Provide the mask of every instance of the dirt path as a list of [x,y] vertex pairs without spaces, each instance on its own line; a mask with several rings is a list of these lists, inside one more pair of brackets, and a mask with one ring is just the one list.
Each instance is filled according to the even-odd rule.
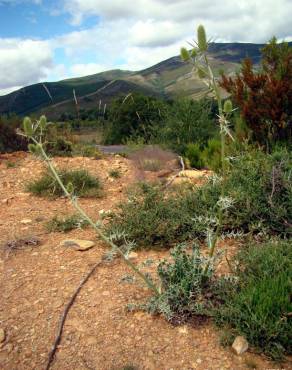
[[[50,349],[55,337],[60,315],[73,292],[90,269],[107,249],[98,241],[95,247],[85,252],[75,251],[58,246],[61,240],[73,237],[95,240],[94,234],[90,229],[73,231],[67,234],[46,232],[44,225],[52,216],[71,213],[72,209],[66,200],[51,201],[34,197],[24,192],[23,188],[25,181],[39,175],[42,169],[42,164],[30,156],[19,154],[9,159],[17,162],[16,168],[7,168],[7,161],[2,159],[0,165],[0,246],[11,239],[36,235],[43,241],[40,246],[30,247],[9,255],[1,251],[1,280],[0,327],[5,330],[6,338],[4,343],[0,344],[0,368],[4,370],[19,370],[44,369]],[[82,290],[70,312],[66,322],[62,339],[52,368],[62,370],[94,369],[99,370],[120,370],[127,366],[131,365],[140,370],[237,369],[246,369],[256,365],[258,370],[276,368],[262,357],[247,353],[242,356],[236,356],[228,349],[222,348],[219,343],[219,336],[211,323],[194,328],[186,326],[174,327],[161,318],[142,312],[131,313],[126,310],[126,305],[130,303],[139,303],[149,295],[149,291],[138,282],[134,283],[125,282],[122,278],[130,273],[120,259],[114,261],[99,268]],[[58,159],[58,164],[71,168],[85,167],[93,174],[99,174],[105,185],[105,198],[95,200],[89,199],[81,200],[82,205],[94,218],[101,209],[108,210],[122,198],[128,185],[135,181],[135,170],[127,159],[116,157],[110,157],[98,161],[84,158]],[[140,264],[148,258],[156,262],[165,256],[167,252],[139,252],[135,261]],[[119,168],[123,175],[120,179],[111,180],[107,175],[110,168]],[[26,218],[33,222],[23,222]],[[155,263],[150,269],[155,270]]]

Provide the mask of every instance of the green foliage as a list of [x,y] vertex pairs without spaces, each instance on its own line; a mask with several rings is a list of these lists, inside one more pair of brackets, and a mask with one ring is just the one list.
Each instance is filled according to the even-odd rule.
[[17,167],[17,163],[13,161],[7,161],[6,164],[7,169],[12,168],[13,168]]
[[95,146],[89,145],[79,144],[75,144],[73,147],[73,155],[78,156],[88,157],[96,159],[100,159],[104,156],[103,155],[99,149]]
[[111,169],[109,172],[109,176],[116,179],[121,177],[121,172],[117,169]]
[[291,354],[292,328],[291,312],[292,312],[291,294],[292,282],[292,257],[291,240],[279,240],[265,243],[261,245],[253,245],[239,254],[236,261],[239,266],[237,283],[232,285],[225,296],[223,306],[216,310],[216,322],[220,325],[224,325],[231,328],[235,334],[245,336],[251,345],[260,349],[270,356],[275,359],[280,359],[285,354]]
[[191,221],[186,214],[183,214],[178,200],[180,195],[165,197],[160,187],[141,183],[138,187],[133,189],[129,195],[128,201],[120,204],[119,205],[116,213],[111,215],[109,222],[105,227],[108,234],[120,234],[125,231],[129,238],[137,242],[138,246],[151,247],[155,245],[166,246],[178,240],[184,240],[188,231]]
[[[203,238],[207,227],[213,229],[216,222],[216,214],[221,193],[222,181],[216,177],[197,189],[182,188],[174,189],[167,194],[158,186],[142,185],[130,194],[128,201],[119,205],[116,213],[112,215],[106,228],[108,233],[115,232],[125,232],[130,240],[135,240],[138,246],[145,246],[150,247],[156,245],[167,247],[173,243],[188,240],[192,238]],[[291,233],[290,221],[292,217],[291,153],[283,150],[268,155],[260,151],[252,151],[236,158],[231,165],[225,181],[226,194],[232,201],[232,207],[224,211],[222,226],[223,232],[238,231],[257,233],[263,231],[270,234],[287,234]]]
[[75,214],[73,215],[61,218],[57,216],[55,216],[47,223],[46,227],[49,232],[68,232],[74,229],[87,227],[89,223],[80,216]]
[[149,141],[153,134],[153,125],[162,121],[163,113],[165,104],[162,101],[155,98],[146,96],[139,94],[132,94],[124,98],[117,98],[111,105],[109,115],[110,126],[106,134],[105,141],[106,144],[119,144],[132,137],[143,137],[146,143]]
[[203,151],[201,155],[201,160],[207,168],[217,172],[221,169],[222,165],[221,160],[221,144],[220,140],[214,138],[209,140]]
[[[74,191],[74,195],[81,197],[97,197],[101,196],[101,192],[102,186],[100,180],[96,177],[91,176],[86,170],[60,170],[59,175],[61,179],[65,185],[72,184]],[[46,171],[40,179],[29,182],[26,187],[27,190],[35,195],[45,197],[59,197],[64,195],[62,190],[56,179],[54,179],[49,171]]]
[[190,164],[191,167],[198,169],[200,169],[204,167],[204,164],[202,158],[202,151],[199,145],[200,144],[188,144],[185,151],[185,156],[188,160]]
[[18,117],[11,115],[13,116],[0,116],[0,153],[10,152],[23,150],[27,150],[27,140],[16,134],[16,129],[21,127],[21,121]]
[[216,126],[213,118],[212,103],[210,100],[204,100],[196,101],[188,99],[181,99],[173,102],[165,112],[165,118],[162,125],[157,130],[156,136],[158,141],[164,144],[178,153],[183,154],[185,151],[188,144],[195,143],[199,145],[205,145],[209,139],[215,136],[217,132]]
[[206,263],[207,259],[201,255],[197,246],[194,246],[191,251],[187,250],[185,245],[177,245],[171,252],[171,261],[164,260],[158,266],[157,270],[161,283],[161,295],[151,298],[147,308],[153,313],[158,313],[163,315],[169,320],[181,323],[189,319],[194,315],[205,316],[209,316],[217,300],[216,293],[218,290],[217,282],[213,279],[213,268],[211,267],[205,272]]
[[45,149],[47,153],[53,156],[72,156],[73,146],[73,144],[69,141],[62,137],[57,137],[55,141],[51,141],[45,144]]

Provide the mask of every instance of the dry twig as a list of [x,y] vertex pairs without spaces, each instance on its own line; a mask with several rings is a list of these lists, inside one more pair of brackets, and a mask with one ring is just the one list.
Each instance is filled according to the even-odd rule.
[[74,302],[77,296],[84,285],[95,271],[99,265],[101,265],[103,261],[98,261],[93,267],[81,282],[77,288],[69,301],[66,306],[61,317],[60,323],[56,338],[53,345],[49,355],[46,367],[46,370],[49,370],[52,364],[58,346],[61,340],[63,330],[64,326],[68,313]]

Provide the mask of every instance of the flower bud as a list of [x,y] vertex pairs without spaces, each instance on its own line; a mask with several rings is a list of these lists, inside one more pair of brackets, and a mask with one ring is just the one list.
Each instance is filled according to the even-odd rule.
[[207,51],[208,45],[206,35],[206,33],[203,25],[199,25],[198,30],[197,28],[197,32],[198,46],[200,51],[203,52]]
[[232,105],[231,99],[230,101],[229,99],[224,102],[224,107],[223,109],[225,113],[231,113],[233,108]]
[[69,182],[66,187],[66,188],[68,192],[68,193],[72,194],[74,190],[74,186],[73,186],[72,182]]
[[194,58],[196,57],[198,53],[196,48],[193,48],[190,55],[193,59]]
[[28,136],[32,136],[33,134],[33,126],[30,118],[29,117],[25,117],[23,121],[23,125],[24,133]]
[[180,52],[181,58],[184,61],[188,61],[190,59],[190,55],[188,50],[186,48],[182,47]]
[[43,130],[45,129],[47,124],[47,120],[45,115],[42,115],[39,120],[39,125],[42,130]]

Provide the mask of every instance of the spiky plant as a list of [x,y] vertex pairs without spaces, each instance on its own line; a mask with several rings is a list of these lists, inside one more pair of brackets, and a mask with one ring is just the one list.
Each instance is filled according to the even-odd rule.
[[[233,140],[231,132],[229,128],[229,118],[233,110],[232,103],[230,100],[223,101],[219,87],[208,58],[207,52],[208,48],[208,43],[204,25],[199,25],[197,29],[197,40],[191,43],[192,49],[190,51],[183,47],[181,49],[181,58],[185,61],[192,63],[194,67],[194,71],[198,76],[208,87],[208,91],[214,95],[217,102],[218,112],[218,120],[220,128],[221,144],[222,185],[221,196],[217,204],[218,210],[218,214],[217,216],[218,220],[216,229],[212,232],[208,232],[208,245],[210,249],[209,256],[213,257],[215,251],[218,238],[222,229],[224,211],[232,204],[232,200],[225,195],[225,183],[227,167],[227,163],[225,155],[226,136],[229,136]],[[208,271],[209,265],[207,264],[205,271],[206,273]]]

